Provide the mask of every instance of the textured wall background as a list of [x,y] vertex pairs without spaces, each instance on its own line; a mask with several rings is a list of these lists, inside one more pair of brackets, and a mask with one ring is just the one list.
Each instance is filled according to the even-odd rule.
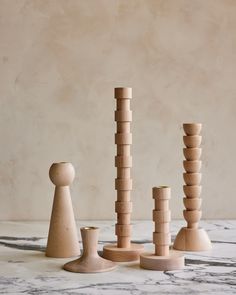
[[132,110],[133,154],[134,166],[132,172],[134,183],[133,197],[134,209],[133,218],[151,218],[153,203],[150,188],[155,185],[168,184],[172,187],[172,215],[176,218],[182,217],[182,171],[182,121],[199,121],[203,123],[203,218],[236,218],[235,152],[236,138],[235,132],[236,114],[236,1],[232,0],[152,0],[119,0],[30,0],[0,0],[0,134],[1,142],[0,165],[0,219],[49,219],[54,189],[48,178],[48,169],[52,162],[70,161],[75,165],[77,175],[72,188],[76,218],[103,219],[115,218],[114,203],[116,196],[114,188],[115,169],[113,164],[115,154],[113,113],[115,105],[113,86],[133,86]]

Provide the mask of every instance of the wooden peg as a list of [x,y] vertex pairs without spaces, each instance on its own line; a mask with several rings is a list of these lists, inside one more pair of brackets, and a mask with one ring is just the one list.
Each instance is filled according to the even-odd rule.
[[[170,211],[165,208],[169,208],[170,188],[165,186],[153,188],[153,197],[155,200],[155,208],[153,211],[153,220],[155,223],[155,231],[153,234],[153,242],[155,245],[155,253],[142,253],[140,256],[140,265],[142,268],[154,270],[159,270],[163,271],[180,269],[184,267],[184,256],[176,251],[168,250],[171,242],[171,237],[169,231]],[[167,203],[163,206],[163,202]],[[160,209],[164,207],[164,210]]]
[[50,257],[61,258],[71,257],[79,255],[80,253],[77,231],[71,199],[69,185],[73,182],[75,175],[74,168],[71,163],[63,162],[59,163],[55,163],[50,167],[49,174],[51,180],[55,186],[55,191],[48,236],[46,251],[46,256]]

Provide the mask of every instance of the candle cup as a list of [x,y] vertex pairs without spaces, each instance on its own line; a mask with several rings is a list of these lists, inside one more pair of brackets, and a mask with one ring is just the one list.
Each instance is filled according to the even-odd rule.
[[99,228],[95,227],[83,227],[82,229],[81,227],[81,232],[83,247],[83,253],[81,257],[80,258],[70,262],[66,263],[63,268],[68,271],[72,272],[85,273],[89,273],[104,272],[112,270],[116,267],[116,264],[113,262],[105,259],[99,256],[97,250]]

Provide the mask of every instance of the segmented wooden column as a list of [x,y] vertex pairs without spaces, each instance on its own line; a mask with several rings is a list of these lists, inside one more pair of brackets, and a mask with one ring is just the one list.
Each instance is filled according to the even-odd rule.
[[142,253],[140,256],[140,265],[142,268],[161,271],[172,270],[180,269],[184,267],[184,256],[176,251],[168,249],[171,243],[171,236],[169,230],[169,225],[171,221],[171,213],[169,209],[169,200],[171,196],[171,191],[170,187],[166,186],[161,186],[157,187],[153,187],[152,194],[155,201],[155,208],[153,211],[153,220],[155,223],[155,230],[153,233],[153,242],[155,245],[155,253]]
[[132,113],[130,109],[130,100],[132,97],[132,88],[125,88],[115,88],[114,97],[115,95],[116,103],[115,120],[117,124],[117,128],[115,136],[115,143],[117,146],[117,154],[115,158],[115,165],[117,169],[117,177],[115,180],[115,188],[117,192],[117,200],[115,203],[115,211],[117,215],[117,223],[115,227],[115,233],[117,236],[117,244],[108,244],[103,247],[103,257],[110,260],[122,262],[138,260],[140,254],[144,249],[143,245],[131,243],[131,225],[130,223],[131,219],[132,205],[131,200],[132,180],[130,175],[130,171],[132,166],[132,159],[130,149],[132,142],[132,135],[130,131],[130,124],[132,120]]
[[183,227],[179,232],[176,237],[174,244],[174,248],[179,250],[198,251],[207,250],[211,248],[211,243],[209,238],[205,230],[199,227],[199,222],[201,218],[202,213],[201,208],[202,199],[200,198],[201,192],[201,176],[202,176],[200,172],[202,163],[200,159],[202,151],[201,147],[202,136],[200,135],[202,124],[198,123],[186,123],[182,125],[186,135],[183,136],[183,140],[186,147],[183,150],[184,155],[186,160],[183,161],[183,165],[186,172],[183,173],[183,176],[185,184],[183,187],[185,198],[183,198],[184,205],[186,209],[183,212],[184,217],[187,222],[187,227]]
[[171,239],[169,231],[169,224],[171,220],[171,213],[169,209],[169,200],[171,195],[171,191],[170,187],[154,187],[153,190],[153,197],[155,201],[155,208],[153,211],[153,220],[155,223],[155,232],[153,232],[153,242],[155,245],[155,255],[160,256],[168,256],[169,254],[169,246],[171,242]]
[[132,120],[132,112],[130,109],[130,100],[132,97],[132,88],[115,88],[115,98],[117,102],[117,107],[115,113],[115,120],[117,123],[117,132],[115,135],[115,143],[117,146],[117,155],[115,158],[115,165],[117,168],[117,177],[115,181],[115,188],[117,191],[117,200],[115,204],[115,210],[117,214],[117,222],[116,226],[117,244],[118,248],[125,248],[130,247],[131,226],[130,221],[130,215],[132,211],[132,204],[130,200],[130,193],[132,189],[132,180],[130,177],[130,172],[132,165],[132,158],[130,154],[130,147],[132,143],[132,135],[130,131],[130,123]]

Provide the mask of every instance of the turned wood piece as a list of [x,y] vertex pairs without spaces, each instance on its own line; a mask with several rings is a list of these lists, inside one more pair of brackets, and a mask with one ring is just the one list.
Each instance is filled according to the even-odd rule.
[[131,196],[132,184],[131,174],[132,158],[130,151],[130,147],[132,143],[132,135],[130,131],[130,124],[132,120],[132,112],[130,109],[130,100],[132,97],[132,88],[115,88],[115,92],[114,94],[116,101],[115,122],[116,120],[117,130],[115,136],[115,143],[117,146],[117,154],[115,158],[115,166],[117,170],[117,177],[115,180],[115,188],[117,192],[117,200],[115,203],[115,211],[117,215],[117,223],[115,227],[115,233],[117,237],[117,245],[104,245],[103,257],[115,261],[128,261],[137,260],[141,251],[142,251],[143,247],[142,245],[138,245],[132,244],[130,239],[132,230],[132,227],[130,223],[132,208]]
[[155,207],[153,211],[153,220],[155,224],[155,230],[153,233],[153,242],[155,246],[155,253],[142,253],[140,256],[140,265],[142,268],[154,270],[159,270],[163,271],[181,269],[184,267],[184,256],[176,251],[170,250],[169,247],[171,243],[171,237],[169,229],[169,224],[171,220],[171,213],[169,209],[169,200],[171,196],[171,192],[170,187],[164,186],[158,187],[153,187],[153,196],[155,203]]
[[81,257],[77,259],[67,263],[63,267],[64,269],[71,272],[84,273],[91,273],[104,272],[113,270],[117,266],[114,262],[105,259],[99,256],[97,249],[99,230],[99,228],[95,227],[84,227],[80,229],[82,238],[83,248],[83,252]]
[[207,250],[211,248],[211,243],[207,234],[203,228],[199,228],[199,222],[201,218],[202,214],[201,207],[202,199],[200,198],[202,186],[200,185],[202,176],[200,172],[202,163],[200,159],[202,150],[200,146],[202,140],[202,136],[200,136],[202,125],[199,123],[190,123],[182,125],[186,135],[183,136],[183,140],[186,148],[182,149],[186,160],[183,161],[183,166],[186,172],[183,173],[184,183],[183,190],[186,197],[182,199],[186,210],[183,211],[184,218],[187,222],[187,227],[182,228],[177,235],[173,247],[179,250],[196,251]]
[[77,231],[71,199],[69,185],[73,182],[75,175],[74,168],[71,163],[62,162],[60,163],[55,163],[50,167],[49,174],[51,180],[55,186],[55,191],[48,236],[46,251],[46,256],[50,257],[63,258],[71,257],[80,255],[80,251],[78,239]]

